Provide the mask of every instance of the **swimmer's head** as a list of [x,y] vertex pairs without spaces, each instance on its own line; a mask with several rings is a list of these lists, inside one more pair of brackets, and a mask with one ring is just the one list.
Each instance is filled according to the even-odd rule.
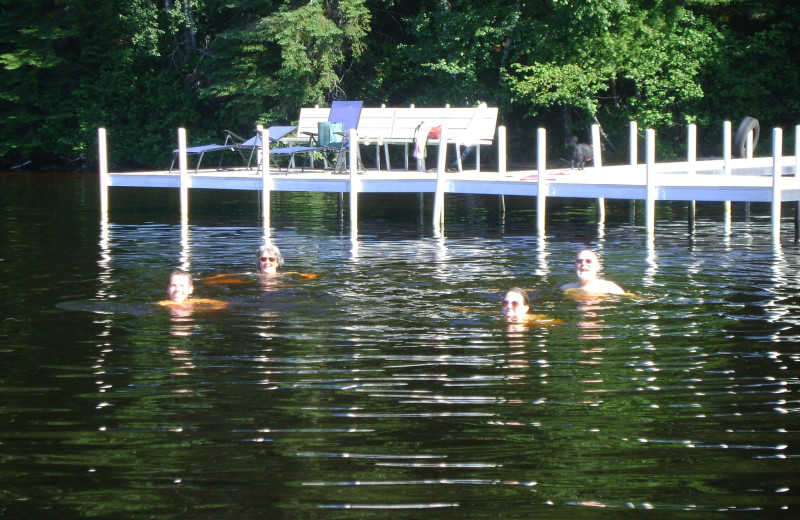
[[187,272],[180,270],[175,270],[170,275],[167,288],[167,294],[170,300],[174,302],[182,302],[188,299],[193,292],[193,284],[191,276]]
[[278,247],[272,244],[264,244],[258,250],[257,255],[257,259],[259,271],[263,274],[273,274],[277,273],[279,267],[283,265],[284,260]]
[[596,254],[590,250],[582,250],[577,255],[575,261],[575,273],[580,282],[587,283],[596,278],[600,269],[600,263]]
[[502,302],[502,312],[504,317],[509,318],[519,318],[527,316],[529,308],[529,297],[526,291],[520,288],[514,287],[505,292]]

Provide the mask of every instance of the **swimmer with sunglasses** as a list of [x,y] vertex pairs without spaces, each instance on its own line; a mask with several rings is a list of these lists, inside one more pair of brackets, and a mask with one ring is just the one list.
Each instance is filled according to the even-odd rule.
[[[270,243],[260,246],[256,254],[258,273],[263,276],[262,281],[266,279],[274,281],[276,276],[280,275],[282,281],[293,280],[291,279],[310,280],[318,276],[312,273],[301,273],[293,272],[279,273],[279,269],[284,263],[284,259],[279,248],[275,245]],[[240,274],[221,274],[204,278],[203,283],[207,285],[223,285],[246,284],[253,283],[252,275]]]
[[501,305],[501,310],[505,321],[518,323],[523,322],[528,322],[539,325],[553,325],[560,324],[561,320],[556,320],[543,315],[528,314],[530,307],[530,299],[527,291],[517,287],[512,287],[505,292]]
[[575,273],[577,277],[577,281],[562,286],[561,289],[570,293],[579,292],[586,294],[598,294],[627,295],[626,291],[614,282],[599,278],[598,275],[601,266],[597,256],[592,250],[583,250],[578,253],[574,264]]

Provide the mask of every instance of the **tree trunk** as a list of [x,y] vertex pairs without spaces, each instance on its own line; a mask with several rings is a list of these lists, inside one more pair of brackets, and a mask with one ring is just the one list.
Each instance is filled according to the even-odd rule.
[[191,6],[191,0],[182,0],[183,13],[185,18],[185,24],[186,22],[185,31],[184,48],[187,58],[196,50],[196,29]]

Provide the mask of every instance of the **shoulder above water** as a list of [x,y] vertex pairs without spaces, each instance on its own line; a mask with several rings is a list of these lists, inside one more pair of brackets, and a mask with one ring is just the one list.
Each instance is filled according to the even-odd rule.
[[169,300],[165,300],[156,302],[156,305],[169,308],[173,308],[191,310],[219,310],[228,307],[228,302],[220,300],[201,298],[194,298],[180,302],[176,302]]
[[623,295],[628,294],[627,292],[614,282],[607,280],[596,279],[583,286],[575,282],[563,285],[562,290],[570,292],[575,291],[590,294],[604,294]]

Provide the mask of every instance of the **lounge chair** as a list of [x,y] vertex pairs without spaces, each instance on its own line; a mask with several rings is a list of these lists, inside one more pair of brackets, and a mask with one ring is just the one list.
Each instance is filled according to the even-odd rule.
[[[204,155],[209,152],[221,151],[219,163],[217,167],[218,171],[223,169],[222,164],[225,151],[232,151],[237,153],[241,158],[247,169],[250,169],[255,152],[261,145],[261,135],[257,132],[255,136],[246,140],[229,130],[226,130],[226,137],[224,145],[213,144],[190,147],[186,149],[187,154],[192,155],[199,155],[194,173],[198,172]],[[292,132],[298,127],[294,126],[274,126],[268,128],[270,142],[274,143]],[[170,172],[173,170],[175,162],[178,156],[179,148],[173,151],[173,158],[170,167]],[[245,152],[249,154],[245,158]]]
[[358,127],[363,101],[332,101],[327,123],[319,123],[320,133],[303,132],[310,136],[308,145],[299,145],[270,149],[270,157],[289,155],[289,161],[286,167],[286,173],[294,164],[295,155],[305,153],[309,154],[308,164],[313,168],[313,152],[322,152],[326,168],[328,165],[326,154],[330,153],[334,155],[334,172],[343,171],[346,166],[346,152],[349,148],[349,131]]

